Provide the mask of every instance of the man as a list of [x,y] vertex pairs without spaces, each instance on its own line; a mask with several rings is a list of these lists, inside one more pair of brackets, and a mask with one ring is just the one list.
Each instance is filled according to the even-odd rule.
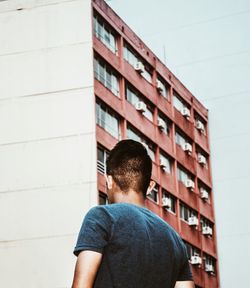
[[74,253],[78,258],[76,264],[72,288],[189,288],[194,288],[185,246],[179,235],[163,220],[145,207],[146,196],[154,188],[155,182],[151,181],[152,163],[145,147],[140,143],[133,140],[122,140],[112,149],[106,163],[107,169],[106,179],[107,183],[107,192],[110,205],[97,206],[91,209],[86,215],[80,231]]

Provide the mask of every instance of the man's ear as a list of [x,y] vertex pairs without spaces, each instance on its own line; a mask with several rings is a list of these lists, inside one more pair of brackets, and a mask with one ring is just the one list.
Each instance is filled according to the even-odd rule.
[[110,175],[105,174],[104,176],[105,176],[106,181],[108,189],[112,189],[113,183],[113,177]]
[[156,184],[155,181],[151,180],[149,185],[147,191],[146,195],[149,195],[154,188]]

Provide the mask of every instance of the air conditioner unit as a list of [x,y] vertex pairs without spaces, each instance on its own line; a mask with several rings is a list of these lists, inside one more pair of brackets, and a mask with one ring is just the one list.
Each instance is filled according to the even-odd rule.
[[185,186],[191,190],[193,191],[195,186],[193,181],[191,179],[187,179],[185,182]]
[[209,264],[206,264],[205,267],[205,271],[209,273],[213,273],[214,272],[214,268],[213,265]]
[[196,122],[196,128],[202,132],[206,131],[205,130],[204,124],[200,121],[198,119]]
[[139,61],[135,64],[134,69],[139,73],[143,73],[145,70],[143,63],[140,61]]
[[171,200],[169,198],[165,197],[163,198],[162,199],[162,206],[168,208],[172,207],[171,206]]
[[192,153],[192,145],[189,143],[187,142],[182,145],[182,149],[190,154]]
[[189,226],[198,226],[198,218],[196,216],[192,216],[188,218],[188,222]]
[[157,121],[157,124],[160,130],[162,130],[166,129],[166,124],[164,120],[159,118]]
[[203,188],[200,188],[201,199],[202,198],[204,200],[208,200],[209,196],[208,192]]
[[135,109],[141,112],[145,112],[147,108],[146,104],[144,102],[140,101],[138,102],[137,102],[135,106],[137,108]]
[[181,114],[186,117],[190,117],[190,111],[187,107],[184,107],[183,109],[182,107]]
[[164,87],[162,83],[158,80],[157,81],[157,89],[160,94],[162,94],[163,90],[164,92]]
[[205,155],[204,157],[203,155],[199,153],[198,156],[198,162],[203,165],[206,165],[207,162],[206,161]]
[[163,167],[163,169],[167,167],[167,163],[168,164],[166,159],[161,157],[160,160],[160,165],[162,169]]
[[212,236],[212,228],[208,226],[204,226],[203,228],[202,226],[202,233],[203,235]]
[[193,265],[201,265],[202,264],[202,260],[200,256],[191,256],[190,264],[191,263]]

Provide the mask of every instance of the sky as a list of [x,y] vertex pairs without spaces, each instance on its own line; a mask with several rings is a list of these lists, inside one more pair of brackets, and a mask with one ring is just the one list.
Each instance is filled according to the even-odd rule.
[[209,109],[210,140],[214,197],[221,288],[245,287],[249,281],[248,276],[250,269],[250,227],[249,223],[250,217],[250,126],[250,6],[250,0],[172,0],[107,0],[107,2],[116,12],[137,34],[193,94],[197,98]]

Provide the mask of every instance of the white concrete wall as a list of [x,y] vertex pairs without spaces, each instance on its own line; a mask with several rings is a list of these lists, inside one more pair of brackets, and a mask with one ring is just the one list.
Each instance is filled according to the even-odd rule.
[[59,0],[14,0],[0,2],[0,180],[0,287],[17,288],[46,288],[65,288],[71,286],[76,257],[72,253],[83,217],[87,210],[97,202],[95,115],[94,107],[91,20],[91,0],[77,0],[73,1]]

